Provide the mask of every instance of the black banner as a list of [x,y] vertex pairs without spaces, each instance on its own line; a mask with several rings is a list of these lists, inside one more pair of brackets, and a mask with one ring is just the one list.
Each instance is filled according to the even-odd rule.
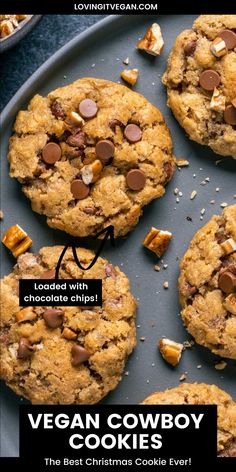
[[82,307],[91,306],[102,306],[102,280],[100,279],[51,279],[46,280],[38,279],[23,279],[19,281],[20,288],[19,291],[20,306],[84,306]]
[[205,466],[216,467],[216,437],[217,433],[216,424],[217,420],[216,406],[197,405],[193,406],[187,405],[156,406],[146,405],[130,405],[57,406],[39,406],[21,405],[20,410],[20,456],[23,461],[38,465],[41,472],[59,470],[81,470],[92,468],[129,466],[154,467],[166,471],[180,469],[184,471],[194,470],[203,464],[203,457]]
[[131,0],[129,3],[116,0],[102,1],[74,1],[58,2],[54,1],[46,2],[38,2],[30,0],[21,0],[20,2],[16,0],[7,0],[1,3],[1,13],[16,14],[22,13],[23,14],[98,14],[96,15],[105,14],[118,14],[122,15],[137,14],[205,14],[235,13],[236,11],[234,2],[231,0],[224,0],[224,2],[207,2],[203,0],[199,0],[194,3],[181,1],[177,2],[163,0],[151,1],[143,1]]

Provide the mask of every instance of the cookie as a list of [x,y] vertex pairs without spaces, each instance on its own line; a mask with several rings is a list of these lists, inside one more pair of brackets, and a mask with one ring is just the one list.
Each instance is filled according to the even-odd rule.
[[179,282],[180,301],[182,306],[181,316],[190,334],[195,338],[196,342],[208,348],[214,353],[221,356],[236,359],[236,204],[225,208],[220,216],[213,216],[209,222],[199,230],[193,238],[188,249],[181,262]]
[[[49,278],[54,276],[54,271],[63,248],[59,246],[41,248],[38,254],[26,253],[19,257],[12,273],[2,279],[1,284],[1,352],[1,376],[16,393],[29,399],[32,403],[59,404],[92,404],[99,401],[118,385],[128,356],[134,348],[136,343],[135,315],[136,303],[130,291],[128,278],[119,269],[110,264],[100,257],[92,268],[85,272],[76,265],[71,250],[66,252],[60,270],[60,279],[84,278],[102,279],[103,293],[103,307],[31,307],[23,308],[19,306],[18,289],[18,279]],[[78,258],[84,266],[88,266],[94,256],[93,252],[83,249],[77,249]]]
[[171,404],[175,405],[216,404],[218,412],[217,429],[217,446],[218,456],[223,456],[236,457],[236,404],[229,394],[214,385],[200,384],[195,383],[191,384],[186,383],[180,385],[175,388],[168,389],[162,392],[156,392],[152,394],[143,401],[144,404]]
[[37,95],[31,100],[27,110],[19,112],[14,127],[15,133],[10,140],[9,158],[10,164],[10,175],[19,180],[26,195],[31,201],[33,210],[47,216],[47,222],[50,227],[62,230],[74,236],[83,237],[96,234],[109,225],[113,225],[115,237],[126,235],[136,225],[142,212],[142,207],[165,193],[165,186],[172,177],[175,167],[172,151],[171,137],[161,112],[142,96],[121,85],[104,80],[92,78],[84,78],[50,93],[45,97]]
[[236,15],[201,15],[194,21],[192,29],[183,31],[177,38],[168,60],[167,69],[163,77],[163,83],[167,86],[168,104],[180,124],[185,130],[191,139],[201,144],[208,145],[214,152],[223,156],[231,156],[236,160]]

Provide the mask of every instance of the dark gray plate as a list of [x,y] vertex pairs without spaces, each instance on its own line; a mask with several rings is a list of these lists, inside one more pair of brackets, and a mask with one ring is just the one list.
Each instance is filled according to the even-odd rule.
[[16,45],[24,36],[30,32],[40,19],[42,15],[31,15],[31,17],[24,20],[19,23],[19,25],[12,34],[4,38],[0,39],[0,53],[2,53],[6,51]]
[[[31,211],[30,204],[21,192],[20,185],[8,177],[7,153],[8,139],[12,131],[12,123],[18,110],[26,107],[28,100],[36,93],[44,94],[57,87],[71,82],[80,77],[93,76],[118,81],[120,73],[125,67],[121,62],[129,55],[130,67],[140,68],[140,78],[135,89],[160,108],[164,114],[171,130],[175,147],[175,154],[180,158],[187,158],[190,162],[189,168],[177,171],[163,198],[155,201],[146,208],[140,222],[127,238],[118,240],[114,249],[107,244],[103,254],[113,263],[119,265],[130,278],[132,289],[139,302],[137,321],[138,346],[126,365],[127,374],[115,391],[108,396],[103,403],[112,404],[138,403],[153,391],[178,385],[180,375],[184,372],[188,372],[186,380],[213,383],[235,395],[235,363],[229,361],[224,371],[215,370],[214,365],[216,358],[208,350],[195,345],[192,350],[186,350],[178,367],[174,369],[170,367],[161,359],[155,343],[164,335],[179,342],[190,339],[179,317],[177,282],[179,263],[176,259],[183,255],[193,235],[213,214],[221,212],[220,203],[234,204],[236,160],[226,158],[217,167],[214,162],[221,158],[208,149],[189,141],[184,132],[178,125],[166,105],[166,94],[161,82],[161,76],[164,71],[168,54],[176,36],[180,31],[191,26],[195,16],[168,16],[155,17],[124,16],[107,18],[72,40],[43,65],[20,89],[3,112],[2,171],[2,205],[5,215],[3,223],[3,230],[12,225],[18,223],[28,232],[34,241],[33,250],[37,251],[41,246],[65,243],[67,239],[66,234],[48,228],[44,218]],[[2,455],[16,455],[18,451],[18,406],[21,400],[3,385],[2,390]],[[172,231],[174,238],[164,258],[164,262],[169,268],[158,273],[154,271],[154,264],[158,262],[155,256],[142,248],[142,239],[151,225]],[[154,20],[160,22],[166,44],[161,57],[155,58],[141,53],[135,49],[136,42]],[[3,248],[3,275],[10,272],[14,261],[7,250]],[[173,191],[176,186],[183,194],[178,204]],[[190,193],[195,189],[199,192],[195,201],[190,201]],[[206,177],[210,177],[210,182],[206,186],[199,185]],[[164,290],[162,286],[165,280],[169,280],[169,290]],[[200,212],[202,208],[206,209],[204,217],[200,221]],[[95,247],[88,240],[84,244],[89,247]],[[139,341],[140,336],[146,337],[144,342]],[[186,220],[187,215],[192,218],[192,222]],[[209,203],[212,199],[216,200],[214,205]]]

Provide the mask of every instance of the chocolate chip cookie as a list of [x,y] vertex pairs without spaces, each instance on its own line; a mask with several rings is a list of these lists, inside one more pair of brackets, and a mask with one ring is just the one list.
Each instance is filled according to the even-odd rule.
[[236,404],[229,394],[214,385],[200,384],[195,383],[191,384],[186,383],[178,386],[178,387],[169,389],[162,392],[156,392],[152,394],[143,401],[144,404],[168,404],[179,405],[210,404],[216,404],[218,412],[218,422],[217,420],[218,431],[217,446],[218,456],[223,456],[236,457]]
[[177,38],[168,60],[168,66],[163,78],[163,83],[167,86],[168,104],[180,124],[185,130],[191,139],[201,144],[207,145],[216,153],[225,156],[231,156],[236,160],[236,15],[202,15],[195,20],[192,29],[183,31]]
[[121,85],[104,80],[89,78],[84,78],[50,93],[45,97],[37,95],[32,99],[26,111],[20,111],[15,122],[15,132],[10,141],[9,159],[10,163],[10,175],[19,180],[26,195],[31,201],[33,210],[47,216],[48,225],[73,235],[83,237],[95,234],[109,225],[114,225],[115,237],[127,234],[137,223],[142,211],[142,207],[165,193],[165,186],[172,177],[175,167],[172,151],[172,143],[170,135],[161,112],[142,96]]
[[181,316],[189,332],[195,339],[197,343],[207,347],[214,353],[221,356],[236,359],[236,204],[225,208],[221,216],[213,216],[209,222],[199,230],[193,238],[188,249],[181,262],[181,270],[179,280],[180,301],[182,306]]
[[[1,333],[0,337],[1,349],[1,376],[14,391],[35,403],[64,404],[92,404],[97,402],[117,386],[121,378],[126,359],[135,347],[136,341],[135,319],[136,303],[130,291],[129,282],[125,274],[102,258],[98,258],[94,266],[88,271],[81,270],[75,262],[71,251],[67,250],[60,269],[60,279],[89,278],[102,279],[103,295],[103,307],[20,307],[18,293],[19,279],[44,278],[54,278],[56,265],[63,248],[59,246],[42,248],[38,254],[26,253],[19,257],[12,273],[1,280]],[[95,255],[86,249],[78,249],[77,254],[82,266],[87,267]]]

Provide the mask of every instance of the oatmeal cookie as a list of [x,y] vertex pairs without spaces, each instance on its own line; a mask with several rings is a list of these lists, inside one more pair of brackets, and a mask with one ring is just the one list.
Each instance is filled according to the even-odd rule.
[[181,262],[179,282],[180,300],[182,307],[181,316],[190,334],[195,338],[196,342],[208,348],[214,353],[221,356],[236,359],[236,204],[225,208],[221,216],[213,216],[209,222],[199,230],[193,238],[188,249]]
[[236,160],[236,15],[202,15],[195,20],[192,29],[183,31],[177,38],[169,57],[167,69],[163,77],[163,83],[167,86],[168,104],[180,124],[185,130],[191,139],[201,144],[208,145],[214,152],[223,156],[231,156]]
[[19,111],[14,128],[15,132],[10,141],[9,159],[10,163],[10,175],[19,180],[26,195],[31,201],[33,210],[47,216],[48,225],[73,235],[83,237],[95,234],[109,225],[114,225],[115,237],[127,234],[137,223],[142,211],[142,207],[165,193],[165,186],[172,177],[175,167],[172,151],[172,143],[170,135],[161,112],[142,96],[121,85],[104,80],[92,78],[82,78],[71,84],[49,93],[47,97],[36,95],[31,101],[26,111]]
[[200,384],[195,383],[191,384],[186,383],[174,388],[168,389],[162,392],[156,392],[152,394],[143,401],[144,404],[174,404],[172,405],[217,404],[218,418],[217,422],[218,430],[217,446],[218,456],[223,456],[236,457],[236,404],[229,394],[214,385]]
[[[63,404],[92,404],[99,401],[118,385],[128,356],[134,348],[136,343],[135,315],[136,303],[130,291],[128,278],[119,269],[109,264],[105,259],[99,258],[93,267],[88,271],[81,270],[75,262],[71,250],[66,251],[60,270],[60,279],[89,278],[102,279],[103,295],[103,307],[29,307],[23,308],[19,306],[18,287],[19,279],[44,278],[54,278],[56,266],[63,247],[43,247],[38,254],[26,253],[19,257],[12,273],[2,279],[1,284],[1,376],[16,393],[25,397],[34,403]],[[93,252],[83,249],[77,249],[77,255],[82,265],[86,267],[94,257]]]

